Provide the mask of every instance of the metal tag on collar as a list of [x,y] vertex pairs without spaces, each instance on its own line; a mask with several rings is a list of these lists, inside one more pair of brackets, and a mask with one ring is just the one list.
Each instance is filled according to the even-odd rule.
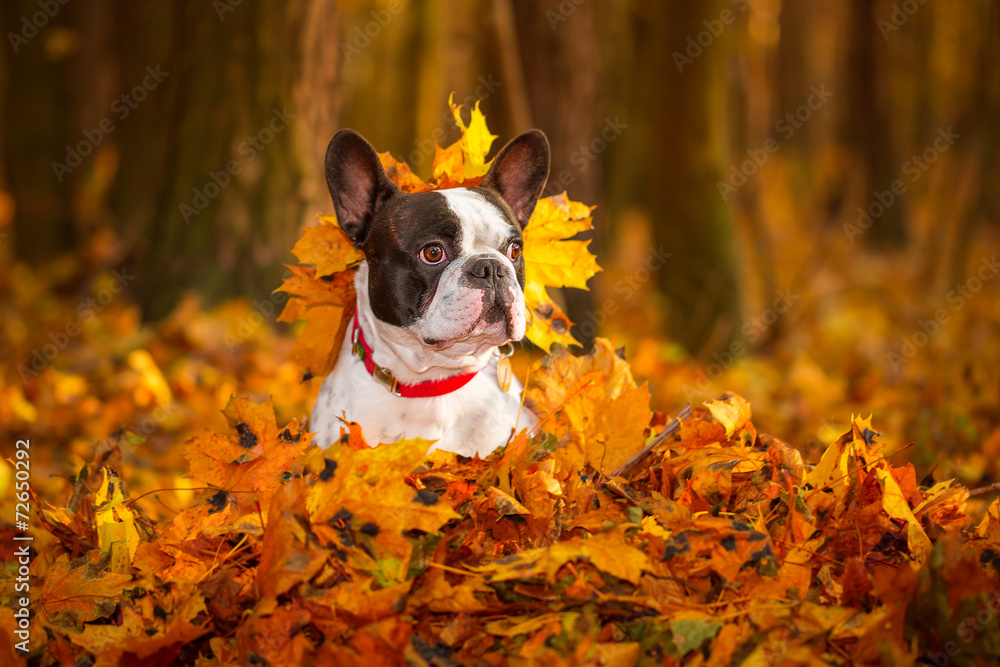
[[372,376],[375,380],[382,384],[393,394],[397,396],[402,396],[398,390],[398,381],[391,372],[376,364],[375,364],[373,369]]
[[513,354],[514,350],[513,346],[509,341],[498,348],[500,356],[498,361],[497,372],[498,381],[502,392],[507,393],[512,383],[513,374],[511,364],[509,357]]
[[354,325],[352,333],[352,349],[351,347],[352,354],[358,357],[363,361],[365,357],[365,352],[363,347],[359,341],[359,336],[360,328]]

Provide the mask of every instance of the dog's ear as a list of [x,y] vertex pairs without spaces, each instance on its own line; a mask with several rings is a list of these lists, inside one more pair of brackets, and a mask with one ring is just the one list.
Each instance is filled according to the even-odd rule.
[[536,129],[523,133],[509,142],[497,155],[482,182],[480,187],[488,188],[498,193],[509,205],[523,228],[527,224],[548,177],[550,165],[550,150],[548,141],[544,133]]
[[335,134],[328,147],[325,160],[326,179],[339,225],[355,245],[360,248],[367,236],[372,219],[384,202],[400,192],[387,176],[374,149],[358,132],[344,128]]

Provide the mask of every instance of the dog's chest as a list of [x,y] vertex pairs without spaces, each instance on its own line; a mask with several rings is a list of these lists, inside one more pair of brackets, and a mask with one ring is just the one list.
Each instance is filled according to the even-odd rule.
[[[508,393],[502,392],[497,381],[496,363],[490,363],[462,388],[442,396],[426,398],[407,398],[395,396],[368,374],[362,361],[351,353],[350,341],[345,341],[335,368],[323,383],[310,423],[320,446],[326,447],[338,438],[343,424],[338,417],[359,423],[368,443],[373,445],[417,437],[437,441],[434,447],[470,456],[478,453],[483,456],[506,443],[520,411],[520,386],[516,381]],[[516,430],[535,424],[534,416],[525,411]]]

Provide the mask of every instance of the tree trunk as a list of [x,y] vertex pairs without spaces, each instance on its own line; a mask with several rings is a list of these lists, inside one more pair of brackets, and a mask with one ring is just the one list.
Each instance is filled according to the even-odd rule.
[[634,191],[636,198],[647,205],[654,221],[654,243],[672,255],[655,275],[669,302],[669,334],[694,353],[723,349],[739,330],[741,299],[731,211],[716,185],[727,178],[729,159],[726,115],[728,102],[726,68],[733,26],[727,26],[689,62],[682,59],[691,39],[708,30],[703,22],[716,20],[731,3],[715,0],[702,3],[640,3],[633,28],[636,42],[635,76],[626,108],[637,110],[633,117],[649,120],[635,123],[623,134],[623,152],[629,159],[615,163],[613,177],[624,192]]
[[[611,150],[617,135],[600,136],[606,120],[615,123],[599,106],[598,93],[600,62],[594,44],[597,38],[593,3],[573,5],[557,0],[534,2],[522,0],[513,3],[521,59],[531,76],[525,76],[532,123],[546,132],[552,149],[552,164],[545,196],[566,192],[573,199],[597,206],[595,225],[606,227],[613,224],[606,209],[598,198],[601,191],[604,151]],[[594,319],[594,299],[589,291],[570,289],[562,292],[570,319],[575,322],[574,333],[588,350],[597,329]],[[601,257],[601,235],[589,232],[579,237],[594,239],[592,250]],[[514,128],[519,132],[529,129],[526,125]],[[521,105],[515,100],[511,106],[516,109]]]
[[899,176],[899,166],[894,149],[893,132],[889,114],[890,88],[886,74],[885,41],[878,27],[879,14],[876,0],[851,0],[851,38],[848,57],[847,70],[851,74],[845,129],[858,161],[860,201],[849,209],[856,211],[859,206],[870,214],[872,222],[863,237],[870,245],[878,247],[901,247],[907,242],[906,213],[906,198],[894,195],[893,204],[883,205],[874,199],[876,193],[891,192],[891,185]]
[[[43,13],[35,0],[7,0],[0,7],[4,42],[0,57],[3,73],[2,133],[3,186],[14,199],[14,239],[16,256],[24,260],[35,261],[50,258],[76,247],[77,237],[71,207],[73,187],[82,172],[66,165],[67,144],[75,146],[84,139],[81,128],[75,124],[73,110],[65,85],[68,74],[68,61],[46,49],[46,30],[71,25],[71,8],[64,8],[52,18]],[[58,171],[53,169],[53,161],[63,165]]]
[[289,253],[301,226],[329,207],[323,176],[323,151],[334,130],[337,108],[333,84],[338,58],[336,10],[319,0],[300,0],[278,5],[260,0],[210,4],[192,1],[170,5],[122,5],[119,27],[123,90],[136,83],[161,80],[149,94],[156,102],[137,103],[132,122],[122,121],[121,170],[112,202],[126,232],[136,229],[136,289],[146,318],[158,318],[168,313],[186,291],[196,288],[209,302],[237,294],[263,299],[280,281],[281,263],[293,261]]

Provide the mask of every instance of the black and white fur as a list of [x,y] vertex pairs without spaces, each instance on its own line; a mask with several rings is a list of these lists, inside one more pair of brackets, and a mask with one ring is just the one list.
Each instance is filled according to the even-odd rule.
[[[351,336],[347,335],[332,373],[325,379],[310,420],[318,444],[325,447],[339,437],[342,418],[358,422],[371,445],[418,437],[436,441],[433,447],[466,455],[485,455],[506,443],[513,429],[534,425],[536,417],[521,407],[521,386],[516,380],[508,393],[501,391],[497,377],[498,346],[523,339],[526,327],[524,260],[516,250],[549,173],[549,146],[544,134],[536,130],[519,135],[500,151],[479,187],[404,194],[387,177],[372,146],[353,130],[340,130],[331,141],[326,154],[326,176],[340,227],[366,256],[355,277],[358,319],[376,363],[392,372],[400,383],[412,384],[480,371],[466,386],[437,398],[399,398],[368,374],[362,361],[351,353]],[[426,258],[437,256],[435,245],[444,251],[440,263],[429,263]]]

